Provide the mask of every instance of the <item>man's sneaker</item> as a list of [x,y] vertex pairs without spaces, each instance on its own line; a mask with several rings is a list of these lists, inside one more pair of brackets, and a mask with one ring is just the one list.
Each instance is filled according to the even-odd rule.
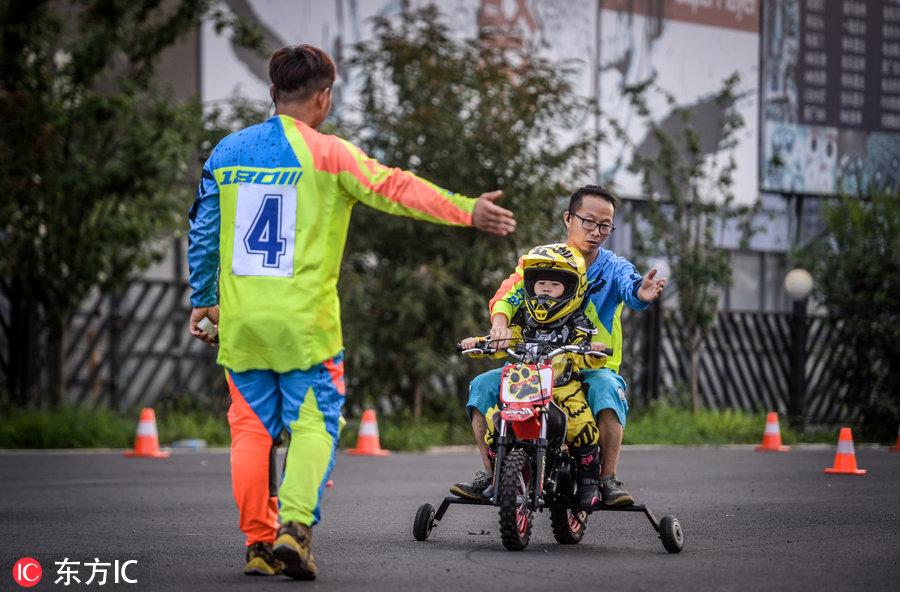
[[471,482],[463,483],[457,483],[450,487],[450,492],[459,497],[478,500],[482,499],[484,491],[492,484],[492,475],[484,471],[478,471]]
[[293,522],[286,522],[279,530],[274,546],[274,556],[284,564],[283,573],[292,578],[300,580],[314,580],[317,575],[317,569],[311,549],[311,529],[307,526]]
[[483,491],[480,497],[484,499],[489,499],[493,497],[494,493],[494,486],[492,481]]
[[601,499],[599,487],[595,478],[586,478],[582,479],[579,479],[578,485],[579,507],[582,509],[589,509],[600,502]]
[[246,558],[247,562],[243,570],[246,575],[250,575],[271,576],[281,574],[283,567],[282,562],[276,559],[273,553],[272,544],[263,542],[258,542],[250,545],[246,551]]
[[600,488],[603,504],[610,506],[625,506],[634,504],[634,499],[631,494],[624,489],[622,482],[617,480],[614,475],[600,476]]

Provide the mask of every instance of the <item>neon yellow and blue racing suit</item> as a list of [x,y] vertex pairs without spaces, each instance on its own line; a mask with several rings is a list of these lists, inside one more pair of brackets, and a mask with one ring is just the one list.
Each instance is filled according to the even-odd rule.
[[[299,120],[281,114],[223,138],[204,165],[197,197],[190,211],[189,258],[192,307],[220,306],[218,362],[225,367],[232,403],[228,416],[232,433],[232,482],[246,544],[274,541],[278,519],[312,525],[319,521],[319,500],[334,462],[344,392],[341,325],[337,283],[352,208],[357,201],[389,213],[442,224],[470,226],[475,200],[441,188],[406,171],[382,165],[345,140],[320,133]],[[273,474],[274,442],[284,429],[292,433],[284,475],[276,497]]]

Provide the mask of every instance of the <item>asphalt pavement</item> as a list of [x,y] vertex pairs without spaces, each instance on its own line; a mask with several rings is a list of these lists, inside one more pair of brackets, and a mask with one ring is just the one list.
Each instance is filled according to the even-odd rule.
[[[833,448],[795,449],[788,453],[757,453],[749,449],[664,448],[624,450],[619,473],[628,488],[658,515],[673,514],[682,521],[686,542],[682,554],[667,554],[648,521],[638,513],[596,513],[589,518],[586,536],[580,545],[562,547],[554,542],[547,513],[537,515],[531,544],[524,552],[508,552],[501,546],[495,508],[453,506],[426,543],[413,540],[412,523],[418,505],[427,501],[437,505],[453,480],[468,479],[478,466],[474,453],[396,454],[383,458],[339,456],[333,477],[335,485],[323,498],[323,522],[314,530],[314,548],[321,575],[316,582],[295,582],[286,578],[250,578],[241,574],[243,548],[230,488],[228,453],[218,451],[177,453],[164,460],[125,459],[120,453],[2,453],[0,461],[0,590],[22,590],[11,578],[14,563],[25,555],[40,561],[44,577],[33,590],[143,589],[148,590],[426,590],[464,592],[502,590],[665,590],[900,590],[900,454],[881,449],[857,449],[859,464],[869,472],[862,477],[824,475],[822,471],[833,460]],[[105,562],[136,560],[126,571],[137,584],[112,584],[111,572],[105,586],[85,583],[91,571],[82,564],[99,560]],[[60,560],[81,561],[74,569],[82,583],[55,584]]]

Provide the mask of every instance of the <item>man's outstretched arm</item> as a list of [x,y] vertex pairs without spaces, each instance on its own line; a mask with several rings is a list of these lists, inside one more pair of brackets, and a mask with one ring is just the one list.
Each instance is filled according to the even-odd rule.
[[615,271],[613,275],[618,296],[620,300],[625,302],[632,310],[642,311],[658,298],[667,283],[666,278],[656,278],[657,272],[656,268],[651,269],[646,275],[642,276],[630,262],[620,256],[615,262]]
[[513,214],[495,203],[502,195],[502,191],[487,192],[475,199],[444,189],[408,171],[385,166],[370,157],[351,143],[333,136],[318,135],[317,167],[337,174],[339,185],[350,198],[390,214],[410,217],[434,223],[463,226],[473,226],[483,231],[502,236],[512,233],[515,229],[515,220]]

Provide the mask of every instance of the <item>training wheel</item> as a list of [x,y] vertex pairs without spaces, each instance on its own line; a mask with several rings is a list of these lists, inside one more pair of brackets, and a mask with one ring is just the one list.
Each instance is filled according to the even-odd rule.
[[418,509],[415,518],[413,528],[413,533],[416,540],[421,541],[427,540],[434,526],[434,522],[435,510],[434,506],[429,503],[423,503]]
[[670,553],[677,553],[682,550],[684,542],[684,537],[682,528],[679,522],[674,516],[666,515],[661,519],[659,524],[660,528],[659,532],[659,536],[665,549]]

